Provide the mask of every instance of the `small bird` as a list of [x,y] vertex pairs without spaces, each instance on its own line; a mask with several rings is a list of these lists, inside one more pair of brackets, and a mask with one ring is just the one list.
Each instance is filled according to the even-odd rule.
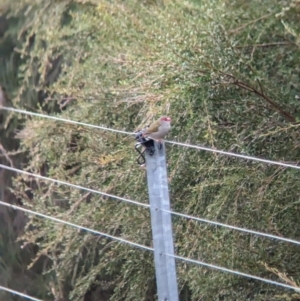
[[171,118],[169,117],[164,116],[162,117],[161,117],[156,121],[149,126],[144,133],[143,136],[146,137],[156,140],[161,141],[168,133],[171,128]]

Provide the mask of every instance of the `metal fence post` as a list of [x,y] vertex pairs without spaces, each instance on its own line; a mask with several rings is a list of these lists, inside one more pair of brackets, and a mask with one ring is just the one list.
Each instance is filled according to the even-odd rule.
[[176,271],[176,263],[174,257],[167,256],[163,254],[174,254],[174,249],[171,214],[167,212],[159,210],[161,208],[166,210],[170,210],[170,203],[168,185],[168,181],[166,163],[165,147],[164,143],[160,144],[155,142],[155,152],[151,157],[146,151],[146,160],[147,176],[150,204],[151,220],[154,251],[154,258],[155,266],[158,297],[158,301],[178,301],[178,289]]

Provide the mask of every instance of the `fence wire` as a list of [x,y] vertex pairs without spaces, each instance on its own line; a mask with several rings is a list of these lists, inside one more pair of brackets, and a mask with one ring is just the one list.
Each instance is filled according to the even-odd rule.
[[[60,219],[31,210],[25,208],[0,201],[0,205],[12,208],[16,210],[20,210],[28,214],[32,214],[46,219],[92,233],[98,235],[115,240],[121,243],[125,243],[131,246],[140,248],[149,251],[154,251],[154,249],[122,238],[114,236],[79,225]],[[262,163],[275,165],[289,168],[300,169],[298,165],[264,159],[225,151],[202,146],[179,142],[166,140],[165,142],[171,144],[184,147],[216,153],[223,155],[235,157],[242,159],[250,160]],[[142,203],[132,200],[81,186],[35,174],[0,164],[0,168],[2,168],[55,183],[60,185],[64,185],[98,194],[121,201],[144,207],[149,208],[149,204]],[[188,258],[176,255],[168,254],[163,255],[175,257],[178,261],[179,260],[237,275],[264,282],[270,284],[294,290],[300,292],[299,288],[289,285],[241,272],[219,266]],[[243,232],[291,243],[299,245],[299,241],[243,228],[238,227],[200,218],[189,215],[168,210],[159,209],[171,214],[194,220]],[[72,120],[54,116],[31,112],[14,108],[2,107],[1,109],[17,113],[24,114],[36,117],[51,119],[51,120],[73,124],[106,131],[129,135],[134,135],[134,133],[91,124]],[[0,289],[23,297],[35,301],[43,301],[38,299],[2,286],[0,286]]]
[[[174,141],[165,140],[165,142],[171,144],[184,147],[189,148],[206,151],[219,154],[238,158],[248,160],[274,165],[291,168],[300,170],[300,166],[293,164],[265,159],[236,153],[220,150],[203,146]],[[17,113],[38,117],[49,119],[66,123],[84,126],[91,128],[96,129],[118,133],[129,135],[133,135],[135,133],[122,130],[113,129],[108,127],[100,126],[82,122],[76,121],[55,116],[38,113],[28,111],[14,108],[10,107],[1,107],[0,109]]]

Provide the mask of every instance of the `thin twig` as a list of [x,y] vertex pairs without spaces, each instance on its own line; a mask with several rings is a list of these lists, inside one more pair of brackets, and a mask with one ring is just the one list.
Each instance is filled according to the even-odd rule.
[[247,26],[257,22],[266,18],[272,15],[272,13],[268,13],[270,14],[267,14],[256,19],[246,23],[237,28],[231,30],[227,33],[231,34],[235,33],[244,28],[247,27]]
[[289,121],[293,123],[297,121],[296,120],[294,116],[293,116],[289,113],[285,111],[276,103],[266,95],[255,88],[251,87],[244,83],[242,82],[236,81],[232,83],[240,87],[248,90],[252,92],[266,100],[274,109]]
[[83,200],[85,200],[91,193],[92,192],[87,192],[89,193],[86,193],[83,197],[78,200],[77,201],[70,209],[68,213],[70,215],[72,212],[73,214],[73,211],[77,209],[77,208]]
[[9,163],[11,167],[14,167],[13,163],[4,147],[2,146],[4,145],[0,144],[0,151],[1,151],[3,155]]
[[235,48],[239,48],[256,47],[270,47],[284,45],[290,45],[293,43],[289,42],[273,42],[271,43],[256,44],[252,44],[237,46],[235,46]]
[[226,76],[230,77],[233,80],[232,83],[233,84],[244,89],[254,93],[259,96],[263,98],[265,100],[279,113],[289,121],[293,123],[297,122],[296,121],[295,117],[293,116],[289,113],[285,111],[274,101],[271,98],[264,94],[261,84],[259,83],[262,92],[259,91],[255,88],[241,81],[240,81],[234,76],[230,74],[220,71],[219,72]]

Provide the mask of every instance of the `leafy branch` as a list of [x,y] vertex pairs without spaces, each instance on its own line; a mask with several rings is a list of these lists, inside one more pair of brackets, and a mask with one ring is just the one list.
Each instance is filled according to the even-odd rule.
[[228,77],[231,79],[230,84],[232,84],[251,92],[259,96],[265,100],[269,105],[281,115],[288,121],[294,123],[296,122],[296,118],[289,113],[287,112],[283,109],[273,100],[267,95],[265,93],[262,86],[261,82],[257,79],[258,85],[259,83],[260,90],[238,79],[233,75],[220,71],[219,72]]

